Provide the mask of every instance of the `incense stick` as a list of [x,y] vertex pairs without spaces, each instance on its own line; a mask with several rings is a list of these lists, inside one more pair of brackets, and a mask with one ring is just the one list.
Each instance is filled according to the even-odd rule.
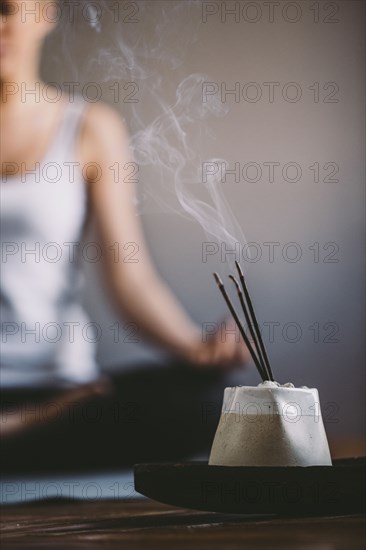
[[256,317],[245,281],[243,272],[239,263],[235,260],[235,264],[238,271],[241,283],[251,318],[252,318],[254,327],[262,353],[269,376],[270,381],[274,381],[274,380],[267,353],[263,342],[261,333],[258,324]]
[[241,323],[237,313],[226,291],[222,281],[217,273],[213,273],[214,277],[219,288],[235,321],[237,325],[245,343],[251,355],[259,373],[263,381],[267,379],[265,374],[262,369],[262,367],[257,357],[247,336]]
[[245,303],[242,291],[238,282],[234,276],[230,274],[229,277],[235,284],[237,292],[247,324],[254,344],[255,349],[257,353],[258,359],[261,364],[263,370],[267,375],[267,379],[270,380],[270,374],[267,370],[266,365],[264,361],[263,355],[259,345],[257,337],[253,328],[253,323],[249,315],[248,310]]

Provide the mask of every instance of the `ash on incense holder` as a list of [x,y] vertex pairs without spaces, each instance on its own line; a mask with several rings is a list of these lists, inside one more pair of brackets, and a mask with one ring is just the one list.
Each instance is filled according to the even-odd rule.
[[263,382],[256,387],[248,386],[229,387],[225,389],[221,416],[212,447],[208,465],[213,466],[331,466],[332,462],[321,413],[317,388],[297,387],[290,383],[282,385],[275,381],[253,308],[244,276],[239,264],[236,262],[240,284],[233,275],[229,276],[234,282],[252,341],[249,340],[235,308],[229,297],[219,276],[215,272],[214,277],[254,361]]

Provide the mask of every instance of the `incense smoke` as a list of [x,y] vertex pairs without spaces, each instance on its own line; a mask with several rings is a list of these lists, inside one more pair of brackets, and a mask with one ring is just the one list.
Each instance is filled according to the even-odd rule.
[[[228,107],[212,95],[203,101],[203,84],[211,79],[207,74],[185,74],[186,51],[197,40],[199,27],[201,23],[201,1],[187,0],[163,2],[155,1],[119,2],[120,8],[126,10],[119,13],[120,22],[116,23],[115,3],[106,0],[90,3],[84,0],[75,24],[59,25],[58,33],[66,60],[70,64],[72,77],[86,82],[94,80],[104,85],[106,90],[114,82],[134,83],[138,92],[138,102],[124,103],[123,109],[131,137],[131,146],[136,162],[143,170],[148,168],[148,177],[142,178],[139,187],[138,209],[140,213],[151,209],[152,200],[162,212],[171,211],[197,221],[203,229],[208,239],[234,248],[237,243],[245,244],[246,240],[222,191],[222,184],[213,170],[203,174],[205,167],[218,163],[225,167],[225,159],[201,159],[200,144],[206,139],[215,139],[209,129],[210,118],[225,116]],[[87,48],[80,53],[86,58],[81,68],[75,65],[72,48],[80,38],[79,25],[85,29],[81,32]]]

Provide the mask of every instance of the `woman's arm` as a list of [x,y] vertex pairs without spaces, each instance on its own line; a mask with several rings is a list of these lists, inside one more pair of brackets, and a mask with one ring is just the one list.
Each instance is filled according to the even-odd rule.
[[[136,323],[146,337],[174,352],[182,355],[192,361],[203,364],[228,364],[237,363],[247,358],[247,351],[243,342],[238,343],[233,336],[224,339],[221,334],[203,343],[200,328],[189,318],[168,287],[162,281],[155,270],[146,245],[134,204],[136,184],[130,182],[126,176],[132,170],[126,170],[128,163],[135,163],[129,148],[129,135],[118,114],[108,106],[103,104],[90,106],[83,127],[81,145],[81,159],[83,163],[96,163],[98,168],[88,168],[88,182],[91,206],[96,220],[101,240],[107,285],[117,309]],[[137,253],[129,259],[134,246]],[[132,247],[127,243],[133,243]]]

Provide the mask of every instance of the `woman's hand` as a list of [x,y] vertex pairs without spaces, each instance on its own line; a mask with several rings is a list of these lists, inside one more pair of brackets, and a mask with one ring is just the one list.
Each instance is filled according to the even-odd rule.
[[223,321],[216,332],[198,339],[196,341],[188,351],[187,356],[190,362],[200,367],[231,368],[246,364],[250,358],[250,353],[239,332],[233,319],[230,318]]
[[[70,407],[77,407],[86,404],[104,396],[109,395],[113,392],[113,386],[109,379],[106,375],[101,375],[95,381],[77,386],[71,389],[61,391],[58,395],[53,396],[51,400],[45,400],[37,403],[33,403],[32,406],[38,413],[30,415],[24,414],[23,406],[9,415],[1,414],[0,421],[0,437],[3,443],[9,438],[14,436],[18,436],[29,431],[30,429],[41,428],[51,423],[53,424],[64,416],[70,415]],[[54,418],[50,417],[50,411],[57,411],[57,417]]]

